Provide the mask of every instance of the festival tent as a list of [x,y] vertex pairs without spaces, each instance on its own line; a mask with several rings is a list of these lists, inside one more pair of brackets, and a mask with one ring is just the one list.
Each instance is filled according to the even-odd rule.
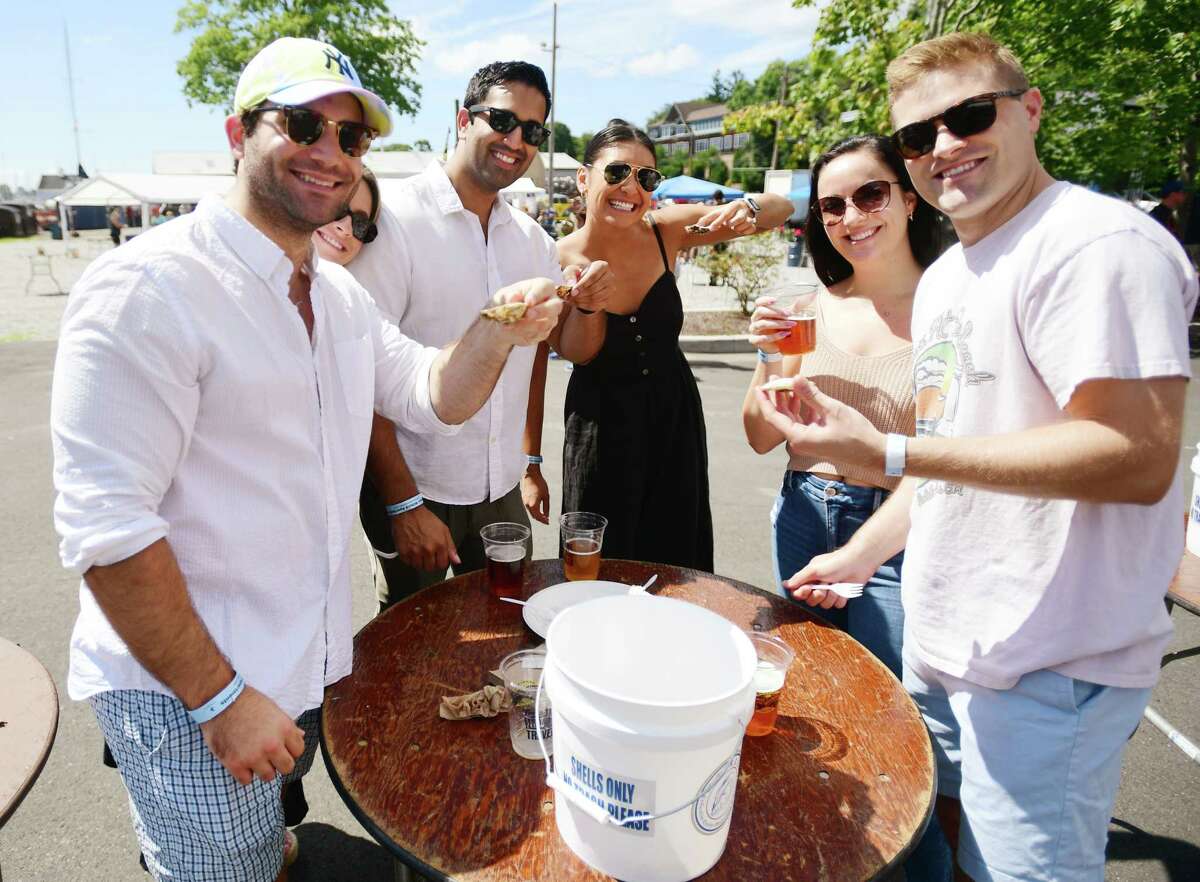
[[662,200],[668,198],[690,200],[706,200],[712,197],[715,191],[720,190],[726,200],[739,198],[745,195],[743,191],[684,175],[665,179],[652,194],[656,200]]
[[141,205],[142,228],[147,229],[150,224],[150,208],[154,205],[195,204],[208,194],[223,195],[233,187],[233,175],[189,175],[126,173],[109,173],[88,178],[56,198],[64,232],[68,229],[68,208],[86,206],[115,207]]

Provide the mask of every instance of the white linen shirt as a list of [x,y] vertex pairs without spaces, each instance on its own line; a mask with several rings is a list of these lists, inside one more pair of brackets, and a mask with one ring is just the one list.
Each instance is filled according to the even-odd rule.
[[[403,334],[427,345],[442,347],[461,337],[500,288],[525,279],[544,277],[559,282],[562,278],[554,242],[534,220],[497,197],[490,215],[486,240],[478,217],[465,208],[442,166],[436,162],[389,193],[378,220],[379,237],[364,249],[348,268],[373,297],[383,314],[397,324]],[[518,484],[526,468],[523,439],[530,381],[536,346],[514,348],[491,397],[453,439],[432,439],[397,424],[397,441],[423,496],[446,504],[469,505],[501,498]]]
[[[348,547],[375,409],[414,431],[455,432],[438,419],[430,403],[428,373],[436,352],[404,338],[380,317],[368,295],[341,267],[315,259],[309,264],[315,323],[311,341],[287,291],[292,265],[280,248],[217,197],[209,197],[192,214],[153,229],[94,262],[73,289],[62,323],[52,391],[51,424],[57,497],[54,511],[63,565],[79,572],[122,561],[166,536],[179,563],[193,606],[220,650],[247,681],[293,717],[321,703],[324,686],[351,672],[352,642]],[[68,691],[75,700],[118,688],[172,693],[133,658],[83,582],[71,646]]]

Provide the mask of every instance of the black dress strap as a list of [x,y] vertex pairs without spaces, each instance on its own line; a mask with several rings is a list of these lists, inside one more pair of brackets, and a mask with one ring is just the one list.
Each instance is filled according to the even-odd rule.
[[650,224],[656,238],[666,271],[670,272],[671,268],[666,254],[665,249],[661,235],[653,216],[648,214],[646,217]]

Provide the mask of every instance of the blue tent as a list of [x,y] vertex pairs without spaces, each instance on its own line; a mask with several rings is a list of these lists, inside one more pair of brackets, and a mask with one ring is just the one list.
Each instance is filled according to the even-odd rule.
[[721,191],[725,199],[735,199],[744,196],[743,191],[684,175],[664,180],[653,193],[654,198],[660,200],[665,198],[695,200],[706,200],[712,197],[715,191]]

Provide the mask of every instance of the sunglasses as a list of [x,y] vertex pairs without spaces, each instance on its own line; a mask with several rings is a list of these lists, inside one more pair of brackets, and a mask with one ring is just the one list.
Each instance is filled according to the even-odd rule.
[[290,140],[302,146],[311,146],[321,138],[327,125],[334,126],[339,146],[343,153],[354,158],[360,157],[368,151],[372,141],[379,133],[363,123],[329,120],[316,111],[303,107],[279,105],[266,105],[255,109],[255,112],[277,111],[283,113],[285,133]]
[[648,167],[637,166],[621,161],[608,163],[601,172],[607,184],[615,186],[625,181],[636,169],[636,176],[638,184],[645,192],[650,193],[654,191],[664,179],[663,174],[656,169]]
[[853,204],[860,213],[869,214],[881,212],[890,205],[891,186],[899,181],[876,180],[867,182],[855,189],[849,197],[831,196],[818,199],[814,207],[824,225],[828,227],[836,225],[843,220],[847,207],[847,203]]
[[482,113],[486,115],[490,127],[499,134],[506,135],[519,126],[525,143],[531,146],[540,146],[549,136],[550,130],[538,122],[526,120],[520,120],[515,114],[508,110],[481,105],[473,105],[467,109],[470,114]]
[[1001,98],[1019,97],[1029,89],[1012,89],[986,93],[969,98],[928,119],[903,126],[893,133],[892,142],[903,158],[911,160],[927,154],[933,149],[937,136],[937,121],[941,120],[949,131],[959,137],[965,137],[985,131],[993,125],[997,117],[996,101]]
[[364,245],[373,242],[376,238],[378,234],[378,229],[376,224],[370,220],[369,216],[363,212],[350,212],[352,235]]

